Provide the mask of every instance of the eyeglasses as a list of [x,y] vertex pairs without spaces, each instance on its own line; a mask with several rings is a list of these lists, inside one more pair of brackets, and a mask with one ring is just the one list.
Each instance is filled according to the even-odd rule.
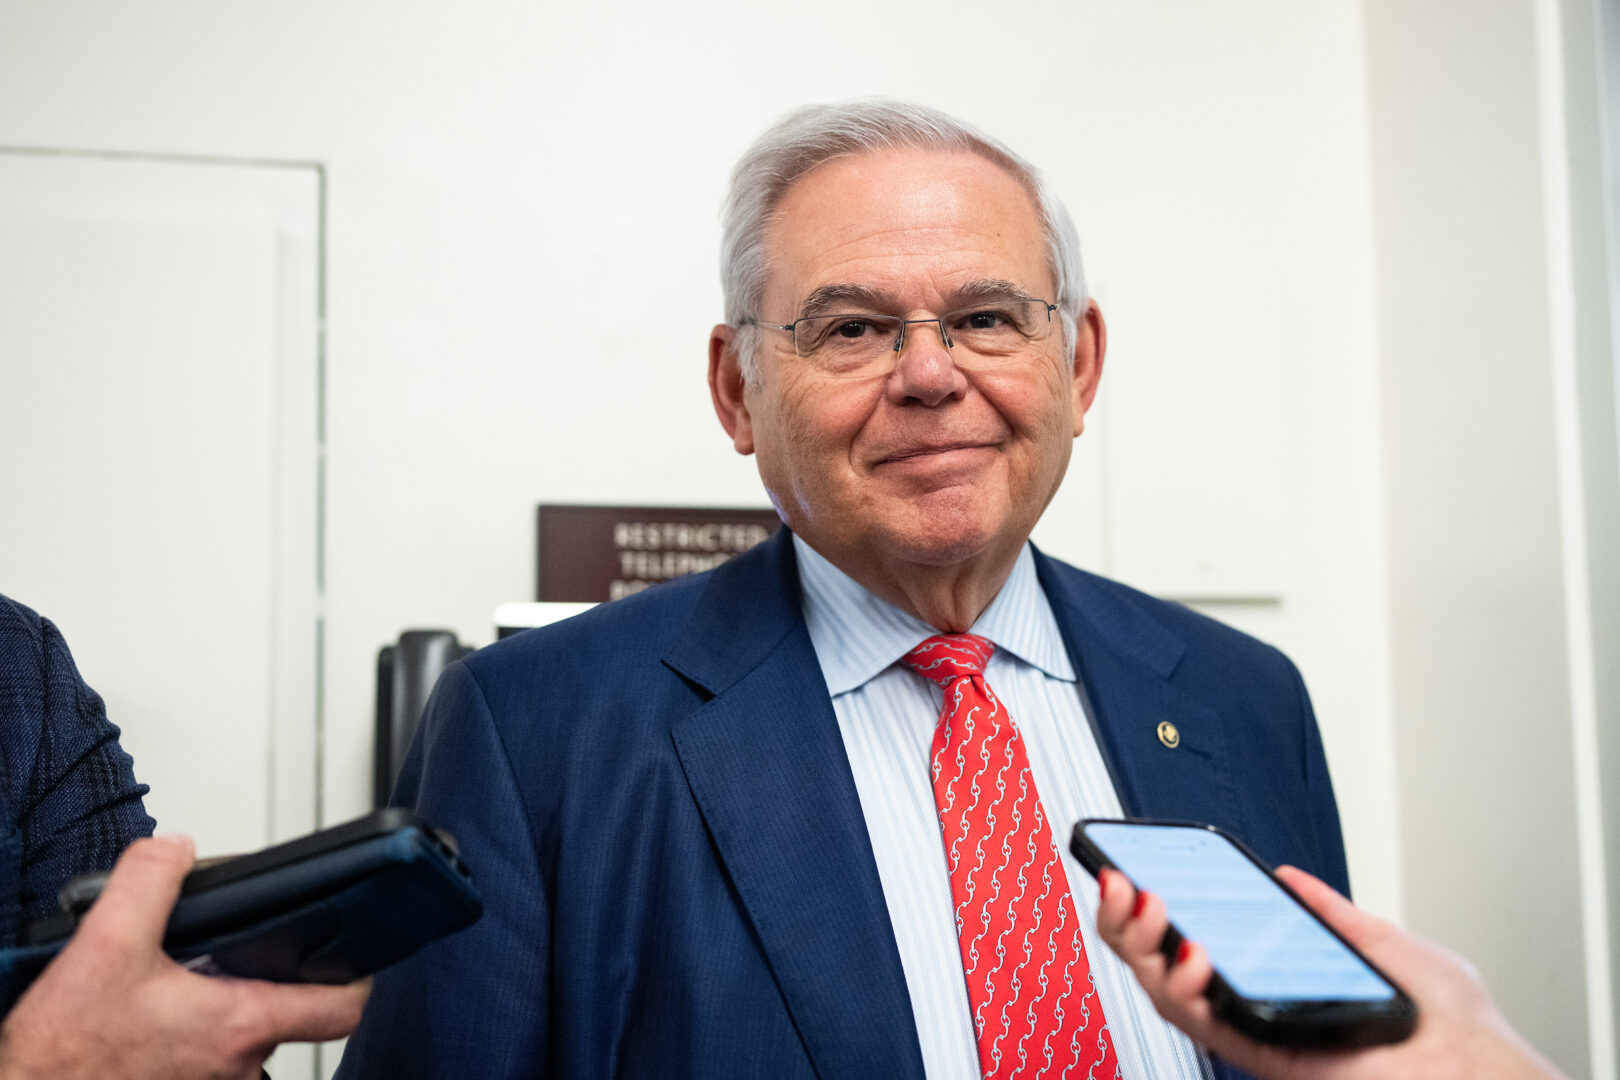
[[971,366],[998,366],[1024,359],[1026,346],[1049,335],[1056,305],[1037,298],[1015,297],[976,305],[931,318],[907,319],[892,315],[854,313],[809,316],[784,325],[745,318],[743,323],[792,333],[796,354],[827,374],[839,376],[874,376],[892,371],[905,345],[907,326],[915,324],[936,324],[943,344],[952,351],[954,362]]

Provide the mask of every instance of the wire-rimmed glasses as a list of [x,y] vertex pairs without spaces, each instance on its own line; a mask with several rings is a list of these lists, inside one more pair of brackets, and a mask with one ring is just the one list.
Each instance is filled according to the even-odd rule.
[[907,327],[914,324],[934,324],[957,364],[988,366],[1015,362],[1027,356],[1026,347],[1049,334],[1056,305],[1035,297],[1009,297],[955,310],[936,317],[913,319],[869,312],[811,315],[783,325],[747,318],[743,323],[792,333],[796,354],[827,374],[845,376],[873,376],[892,370],[905,346]]

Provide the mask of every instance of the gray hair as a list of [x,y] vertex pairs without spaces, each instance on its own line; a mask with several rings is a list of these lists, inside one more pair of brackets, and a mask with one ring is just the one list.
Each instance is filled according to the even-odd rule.
[[811,105],[790,112],[760,136],[736,165],[722,212],[721,278],[727,323],[739,329],[737,346],[744,373],[752,382],[756,374],[756,328],[746,322],[759,317],[769,259],[764,245],[765,232],[782,198],[794,181],[832,159],[894,148],[910,148],[973,153],[1002,167],[1027,189],[1039,207],[1065,343],[1071,347],[1087,296],[1077,231],[1065,206],[1035,168],[998,141],[944,112],[912,103],[886,99],[869,99],[829,105]]

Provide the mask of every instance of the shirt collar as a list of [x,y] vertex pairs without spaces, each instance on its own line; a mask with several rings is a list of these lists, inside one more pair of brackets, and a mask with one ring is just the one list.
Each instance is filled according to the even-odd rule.
[[[875,596],[794,534],[802,600],[807,627],[831,695],[836,696],[859,688],[937,631],[923,621]],[[1031,546],[1026,543],[1002,589],[970,630],[990,640],[1002,651],[1009,653],[1054,678],[1072,682],[1076,677],[1058,625],[1036,574]]]

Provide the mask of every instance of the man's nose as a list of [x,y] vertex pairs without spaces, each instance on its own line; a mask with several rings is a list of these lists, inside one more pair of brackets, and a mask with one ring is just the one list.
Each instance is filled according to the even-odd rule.
[[898,404],[913,401],[930,406],[936,406],[964,393],[968,384],[967,378],[956,364],[952,349],[946,346],[945,331],[937,320],[919,321],[905,325],[900,350],[888,383],[889,396]]

